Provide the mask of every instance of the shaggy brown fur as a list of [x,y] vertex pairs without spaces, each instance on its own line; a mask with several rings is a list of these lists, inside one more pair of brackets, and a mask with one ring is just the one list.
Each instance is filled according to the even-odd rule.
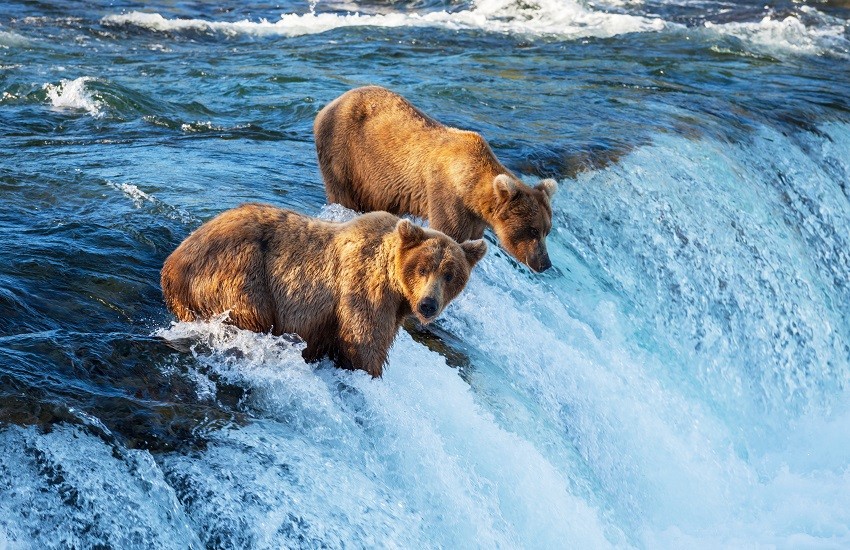
[[229,321],[240,328],[276,334],[296,333],[308,343],[302,355],[311,362],[328,355],[344,368],[361,369],[380,377],[389,349],[403,318],[412,313],[424,324],[433,320],[464,287],[473,266],[486,253],[486,244],[480,240],[458,244],[442,233],[420,227],[385,212],[368,213],[345,223],[328,222],[267,205],[247,204],[222,213],[193,232],[166,260],[160,277],[167,307],[181,320],[204,319],[229,310]]
[[556,181],[548,179],[533,187],[527,186],[498,161],[486,141],[479,134],[445,126],[424,114],[399,95],[379,87],[371,86],[351,90],[324,107],[315,118],[314,131],[319,163],[329,200],[359,211],[385,210],[397,214],[412,214],[429,220],[431,227],[444,232],[459,242],[481,237],[486,226],[491,226],[507,251],[537,272],[551,267],[545,240],[551,228],[552,213],[550,199],[557,189]]

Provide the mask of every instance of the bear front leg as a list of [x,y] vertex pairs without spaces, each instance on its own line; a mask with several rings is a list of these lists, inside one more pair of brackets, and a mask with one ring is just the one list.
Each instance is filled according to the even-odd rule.
[[432,204],[429,208],[429,224],[431,228],[442,232],[459,242],[463,242],[463,232],[462,228],[458,222],[458,217],[452,205]]
[[367,344],[347,343],[342,344],[343,353],[350,362],[353,369],[365,371],[375,378],[381,377],[386,359],[388,350],[379,350]]
[[441,231],[459,243],[472,239],[477,239],[482,237],[485,226],[483,220],[465,206],[462,201],[455,199],[447,203],[433,203],[429,209],[429,221],[431,228]]
[[380,377],[395,333],[395,318],[367,313],[355,307],[349,307],[340,312],[339,346],[341,354],[351,363],[351,368],[363,370],[375,377]]

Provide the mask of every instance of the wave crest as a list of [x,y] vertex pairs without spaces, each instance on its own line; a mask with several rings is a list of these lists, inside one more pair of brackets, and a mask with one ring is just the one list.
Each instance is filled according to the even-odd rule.
[[[790,15],[781,20],[767,14],[760,22],[734,22],[719,24],[704,22],[705,28],[722,35],[729,36],[739,39],[760,53],[773,54],[792,54],[823,55],[828,53],[844,57],[850,56],[850,44],[845,36],[846,24],[840,20],[825,15],[812,8],[803,6],[800,10],[802,16]],[[805,23],[810,20],[811,25]]]
[[158,32],[180,32],[193,31],[219,33],[229,36],[245,34],[259,36],[265,35],[290,37],[321,33],[338,28],[363,26],[372,27],[438,27],[455,30],[482,30],[496,33],[561,36],[565,38],[608,37],[626,33],[664,30],[666,24],[662,19],[623,14],[613,14],[591,10],[570,0],[542,0],[528,1],[506,0],[478,0],[472,9],[454,12],[440,11],[425,13],[405,13],[395,12],[371,15],[358,13],[340,14],[330,13],[282,14],[280,20],[273,22],[267,20],[224,22],[195,19],[168,19],[157,13],[132,12],[104,17],[102,23],[109,26],[131,25]]
[[59,84],[45,83],[42,88],[47,92],[47,96],[54,108],[61,110],[71,109],[74,110],[83,110],[95,117],[99,117],[103,116],[102,103],[86,86],[87,82],[95,81],[93,77],[82,77],[72,80],[62,79]]

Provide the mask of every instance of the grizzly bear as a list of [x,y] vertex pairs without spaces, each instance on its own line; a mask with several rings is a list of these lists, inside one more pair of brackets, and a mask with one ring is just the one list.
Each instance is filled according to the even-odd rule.
[[423,113],[398,94],[377,86],[368,86],[348,91],[324,107],[314,121],[315,143],[328,200],[358,211],[386,210],[395,214],[409,214],[428,219],[431,227],[445,233],[459,242],[481,238],[486,225],[492,227],[503,247],[518,260],[539,272],[551,267],[545,240],[551,229],[552,212],[550,201],[557,189],[556,180],[546,179],[534,187],[527,186],[498,161],[485,139],[477,133],[445,126]]
[[166,260],[160,276],[167,307],[182,321],[205,319],[229,310],[229,321],[240,328],[259,332],[296,333],[308,344],[301,354],[308,363],[329,355],[342,368],[363,369],[374,377],[381,377],[388,351],[403,319],[412,314],[424,324],[432,321],[465,286],[473,266],[484,256],[487,247],[482,239],[459,244],[441,232],[420,227],[386,212],[367,213],[344,223],[325,221],[269,205],[246,204],[219,214],[188,236]]

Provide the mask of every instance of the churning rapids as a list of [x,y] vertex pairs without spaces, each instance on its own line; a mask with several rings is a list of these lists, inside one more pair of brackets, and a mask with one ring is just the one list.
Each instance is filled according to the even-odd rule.
[[[10,0],[0,5],[0,548],[850,548],[850,5],[843,1],[793,2],[504,0],[132,2]],[[535,276],[494,245],[432,332],[399,332],[383,379],[302,362],[298,340],[240,331],[220,322],[175,324],[163,305],[158,276],[163,260],[194,228],[224,209],[249,200],[267,202],[334,219],[352,214],[325,202],[312,141],[311,123],[319,108],[346,90],[370,83],[392,88],[444,123],[481,131],[505,164],[531,182],[554,176],[560,183],[549,246],[554,269]]]

